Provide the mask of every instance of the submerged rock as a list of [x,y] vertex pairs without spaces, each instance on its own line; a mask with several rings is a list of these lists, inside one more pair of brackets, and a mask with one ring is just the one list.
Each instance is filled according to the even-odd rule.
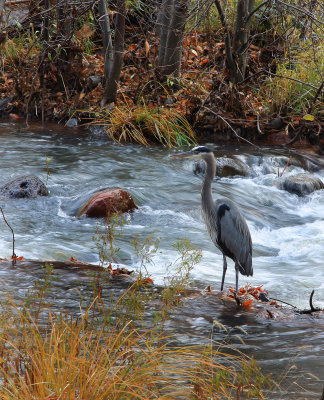
[[38,177],[30,175],[26,175],[28,176],[23,176],[16,178],[13,180],[8,182],[0,188],[0,196],[11,198],[35,198],[39,196],[48,196],[48,191],[45,185]]
[[113,214],[130,212],[138,208],[133,200],[131,196],[127,191],[120,189],[114,189],[110,190],[106,190],[95,194],[78,212],[78,216],[85,215],[91,218],[104,218],[109,219]]
[[281,182],[280,187],[285,190],[291,193],[298,194],[296,195],[303,196],[309,194],[317,190],[324,189],[324,183],[318,178],[308,174],[303,173],[291,176],[286,178]]
[[[243,162],[239,160],[225,157],[215,158],[216,166],[216,176],[220,177],[243,176],[247,176],[250,174],[250,170],[248,166]],[[206,169],[205,162],[199,159],[194,165],[194,174],[204,174]]]

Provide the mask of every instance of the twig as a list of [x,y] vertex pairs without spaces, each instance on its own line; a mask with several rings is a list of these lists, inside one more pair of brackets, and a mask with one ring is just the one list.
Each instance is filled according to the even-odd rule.
[[321,85],[318,89],[312,101],[312,103],[311,103],[307,112],[309,114],[311,113],[314,105],[315,105],[316,101],[322,90],[324,86],[324,80],[323,80]]
[[300,126],[302,127],[298,128],[296,133],[294,137],[288,142],[284,144],[283,145],[283,146],[287,146],[293,144],[298,139],[301,134],[303,130],[304,126]]
[[263,135],[263,133],[260,127],[259,114],[257,114],[257,129],[259,133]]
[[282,177],[287,167],[289,166],[292,156],[290,156],[281,174],[280,173],[280,177]]
[[223,117],[216,113],[212,110],[209,108],[205,106],[202,107],[204,108],[215,115],[217,117],[223,120],[227,125],[233,132],[236,136],[238,138],[242,140],[255,147],[259,147],[248,140],[244,138],[237,134],[237,133],[233,128]]
[[269,71],[264,70],[268,75],[273,76],[280,78],[282,78],[294,81],[302,84],[306,86],[312,87],[312,88],[317,90],[318,88],[314,85],[311,84],[307,82],[302,81],[298,79],[287,76],[279,75],[275,73],[273,73]]
[[12,264],[15,265],[16,263],[16,259],[17,257],[15,253],[15,241],[14,232],[12,228],[6,219],[3,210],[1,206],[0,209],[0,210],[2,214],[4,221],[11,231],[12,233]]
[[297,307],[289,303],[275,298],[269,297],[269,299],[285,304],[290,306],[294,308],[295,309],[297,309]]
[[313,299],[314,292],[314,288],[311,293],[309,303],[310,303],[310,307],[311,311],[316,311],[316,310],[313,305],[312,299]]

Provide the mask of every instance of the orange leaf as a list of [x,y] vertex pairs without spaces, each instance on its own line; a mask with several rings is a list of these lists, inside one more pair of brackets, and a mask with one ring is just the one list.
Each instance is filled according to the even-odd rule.
[[207,58],[203,59],[200,63],[200,65],[204,65],[208,63],[210,61],[209,58]]
[[243,305],[243,307],[247,309],[248,308],[250,308],[251,304],[253,301],[252,299],[250,300],[245,301],[242,305]]
[[127,51],[131,51],[135,49],[136,45],[134,44],[130,44]]
[[153,284],[153,280],[150,278],[146,278],[142,280],[142,284],[145,284],[143,285],[148,284]]
[[145,47],[146,51],[146,55],[147,57],[150,50],[150,46],[147,40],[145,40]]

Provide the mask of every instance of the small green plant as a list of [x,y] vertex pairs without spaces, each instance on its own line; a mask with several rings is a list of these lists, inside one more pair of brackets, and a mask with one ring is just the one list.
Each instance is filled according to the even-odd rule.
[[262,88],[263,92],[262,99],[264,105],[269,113],[286,114],[298,114],[307,115],[310,109],[312,115],[319,117],[323,114],[323,106],[321,108],[320,95],[316,102],[316,93],[322,82],[324,70],[324,47],[320,42],[310,47],[305,44],[299,46],[293,51],[287,52],[286,56],[278,63],[276,70],[276,76],[271,76],[267,78],[265,86]]
[[139,265],[140,263],[139,271],[139,275],[140,279],[145,279],[150,277],[148,270],[148,264],[152,264],[154,255],[157,253],[160,241],[159,238],[154,240],[153,235],[148,236],[142,243],[140,240],[137,233],[135,239],[130,242],[134,247],[136,257],[139,259]]
[[202,254],[187,238],[176,242],[173,246],[179,253],[179,257],[175,261],[175,262],[168,266],[168,272],[172,271],[165,279],[165,287],[162,292],[163,307],[162,308],[162,318],[164,319],[168,314],[172,308],[174,306],[179,304],[182,295],[190,285],[190,273],[196,264],[201,260]]
[[106,222],[103,228],[98,222],[96,229],[95,235],[92,239],[95,243],[95,245],[98,251],[99,261],[99,265],[102,267],[108,264],[113,262],[117,262],[119,251],[120,253],[120,248],[116,246],[116,239],[122,235],[122,228],[126,222],[125,218],[120,214],[114,214]]

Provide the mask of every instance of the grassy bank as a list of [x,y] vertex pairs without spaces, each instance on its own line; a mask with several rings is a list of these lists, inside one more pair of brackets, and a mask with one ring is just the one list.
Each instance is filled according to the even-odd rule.
[[[182,47],[181,75],[161,81],[158,76],[157,60],[159,51],[159,41],[153,16],[157,11],[154,4],[137,1],[128,3],[127,11],[125,45],[117,101],[105,107],[100,106],[104,90],[104,58],[98,12],[95,7],[81,7],[69,23],[69,32],[63,38],[55,8],[45,9],[43,4],[36,2],[24,2],[15,6],[29,11],[28,17],[15,25],[10,25],[10,5],[2,21],[3,32],[0,36],[0,100],[4,101],[0,108],[3,117],[16,118],[51,120],[64,124],[72,118],[79,124],[93,123],[102,125],[112,139],[121,142],[133,141],[145,144],[157,142],[170,146],[195,143],[194,130],[200,134],[228,131],[236,141],[239,135],[231,134],[240,127],[242,136],[247,129],[251,138],[260,140],[274,131],[279,131],[286,142],[293,136],[318,144],[323,134],[321,101],[323,92],[323,37],[320,2],[314,1],[309,9],[302,4],[296,5],[291,1],[274,5],[256,1],[255,6],[264,5],[254,13],[251,24],[251,37],[247,51],[248,62],[246,79],[240,84],[233,84],[229,78],[225,47],[226,28],[230,36],[234,35],[237,1],[228,1],[224,6],[228,28],[223,27],[214,3],[196,8],[194,1],[188,17]],[[115,14],[113,3],[108,13],[112,24]],[[279,123],[271,122],[280,117]]]
[[[14,294],[2,297],[0,319],[0,396],[2,400],[25,399],[61,400],[84,399],[90,400],[137,399],[202,399],[265,398],[264,392],[268,392],[274,385],[269,376],[264,376],[256,362],[231,346],[227,329],[215,321],[204,337],[199,338],[200,345],[179,344],[178,338],[167,329],[167,322],[175,308],[181,307],[182,297],[190,286],[190,271],[201,258],[201,252],[185,240],[174,244],[179,256],[169,268],[165,287],[157,291],[147,271],[153,256],[158,248],[158,241],[149,236],[143,243],[136,238],[133,243],[135,255],[139,258],[140,269],[138,274],[121,295],[115,296],[111,293],[104,293],[112,276],[110,268],[88,276],[92,283],[92,291],[80,299],[79,309],[71,315],[63,310],[53,310],[51,288],[56,277],[50,264],[45,263],[42,277],[28,291],[22,300],[15,300]],[[108,265],[111,260],[119,258],[115,240],[120,232],[120,224],[118,220],[102,230],[98,231],[95,237],[101,265]],[[216,328],[224,331],[224,342],[213,341],[213,332]]]

